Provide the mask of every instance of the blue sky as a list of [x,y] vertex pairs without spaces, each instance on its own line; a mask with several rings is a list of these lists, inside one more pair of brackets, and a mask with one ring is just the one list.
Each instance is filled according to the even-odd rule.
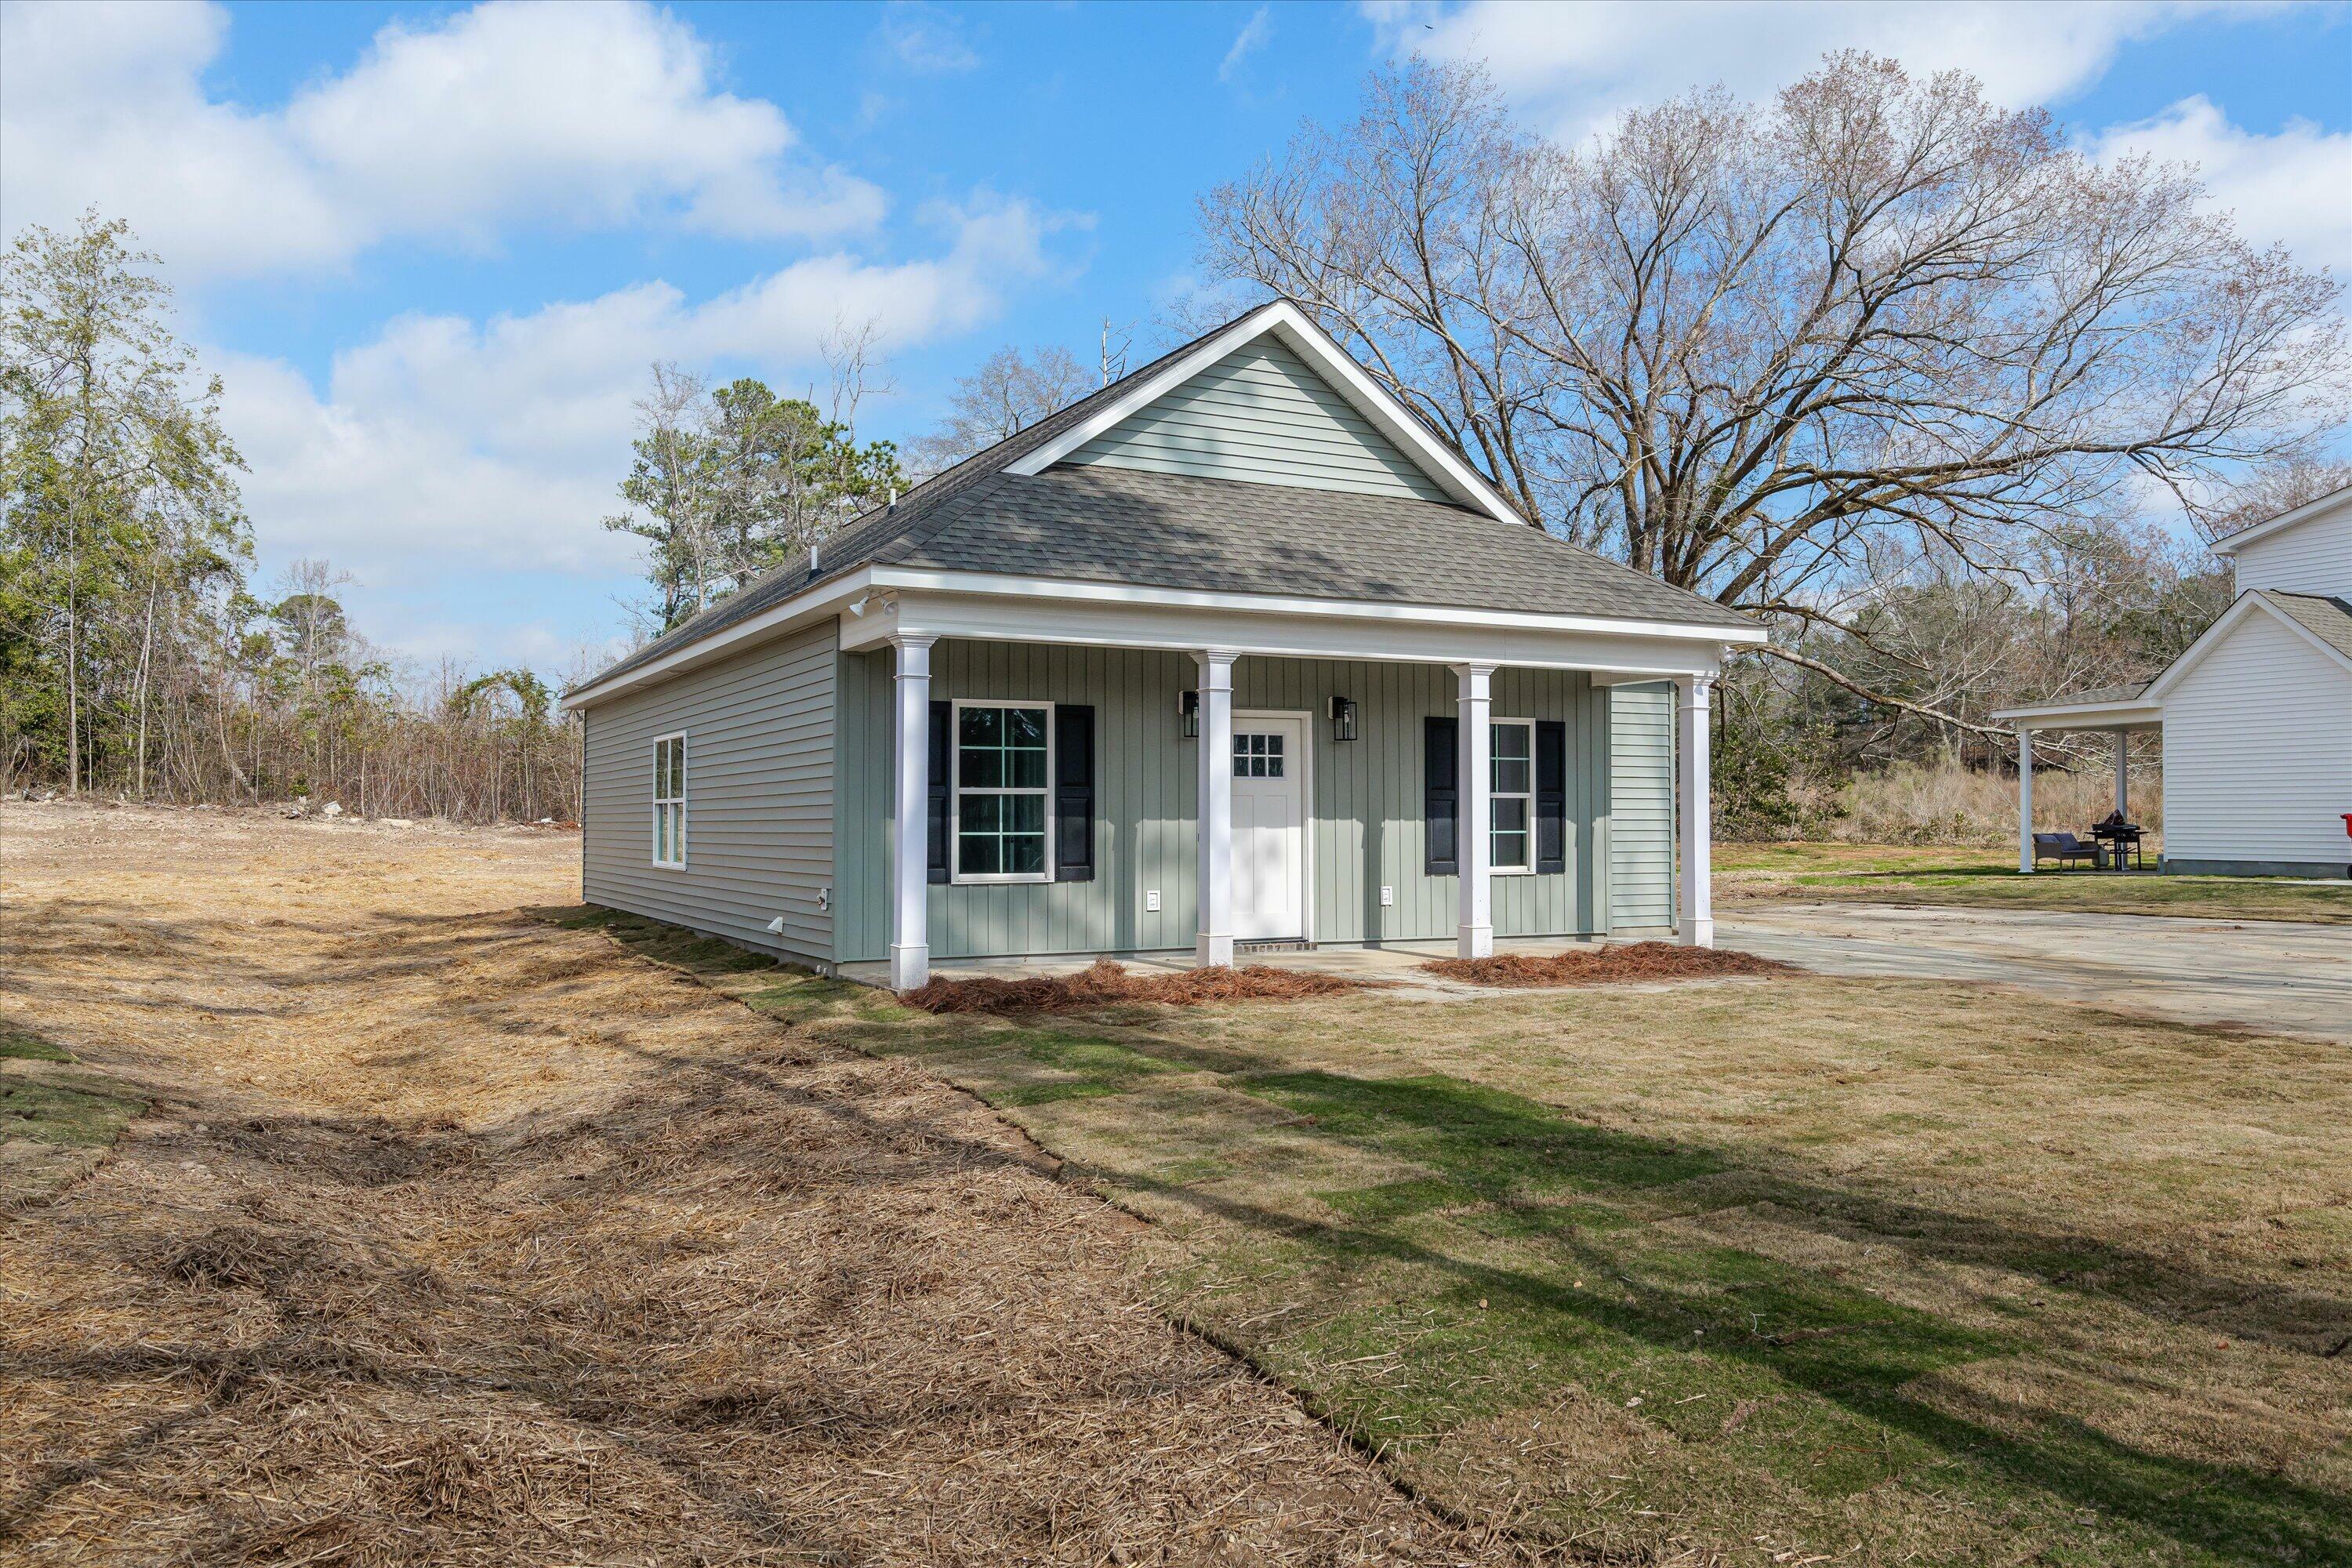
[[602,531],[649,362],[657,357],[802,389],[822,375],[815,347],[836,320],[877,321],[895,391],[867,405],[861,434],[908,438],[932,424],[953,377],[999,344],[1062,342],[1089,360],[1101,319],[1134,324],[1139,350],[1191,282],[1195,198],[1283,145],[1304,118],[1346,118],[1367,72],[1408,49],[1486,60],[1529,124],[1573,139],[1623,107],[1717,80],[1758,97],[1846,45],[1977,72],[2001,102],[2047,104],[2095,156],[2140,149],[2194,161],[2252,237],[2286,242],[2306,263],[2352,270],[2352,13],[2340,5],[64,5],[5,3],[0,25],[0,227],[67,221],[87,205],[131,219],[179,290],[181,331],[225,381],[266,581],[296,557],[324,557],[354,576],[345,594],[364,633],[409,658],[531,663],[556,674],[614,646],[636,583],[630,540]]

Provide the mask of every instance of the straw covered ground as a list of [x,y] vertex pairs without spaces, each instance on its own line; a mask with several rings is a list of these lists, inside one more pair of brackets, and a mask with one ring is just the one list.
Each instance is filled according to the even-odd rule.
[[855,1055],[609,941],[522,911],[576,898],[577,837],[51,805],[0,807],[5,889],[0,1023],[52,1042],[146,1108],[92,1172],[15,1198],[0,1223],[0,1560],[28,1563],[1463,1562],[1500,1553],[1427,1514],[1281,1392],[1154,1311],[1133,1219],[1055,1181],[1052,1158],[918,1064]]

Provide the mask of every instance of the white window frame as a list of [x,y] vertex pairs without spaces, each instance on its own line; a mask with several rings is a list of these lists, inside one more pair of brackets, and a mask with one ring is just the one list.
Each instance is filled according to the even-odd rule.
[[[1489,871],[1491,876],[1523,876],[1535,874],[1537,855],[1537,823],[1535,805],[1537,795],[1536,721],[1532,719],[1492,718],[1489,721],[1489,789],[1488,793]],[[1495,760],[1498,755],[1493,745],[1493,731],[1507,727],[1523,729],[1527,735],[1528,789],[1523,792],[1503,792],[1491,788]],[[1495,839],[1497,830],[1494,803],[1503,799],[1518,799],[1527,802],[1526,830],[1527,858],[1525,865],[1505,867],[1495,858]]]
[[[690,763],[686,732],[680,731],[656,737],[653,742],[653,778],[649,850],[652,865],[658,868],[683,870],[688,867],[688,797],[690,787]],[[679,788],[675,797],[665,794],[667,770],[663,766],[663,747],[674,744],[677,748]],[[673,858],[662,858],[662,821],[665,811],[675,811],[675,831],[671,837]]]
[[[1051,883],[1055,868],[1055,825],[1054,805],[1056,773],[1056,704],[1051,700],[1011,699],[975,698],[953,700],[950,740],[950,814],[948,854],[951,884],[992,885]],[[961,717],[966,708],[1043,710],[1045,716],[1045,781],[1042,790],[978,785],[983,792],[1003,795],[1039,795],[1044,800],[1044,855],[1039,872],[964,873],[961,868],[961,797],[965,790],[961,776]]]

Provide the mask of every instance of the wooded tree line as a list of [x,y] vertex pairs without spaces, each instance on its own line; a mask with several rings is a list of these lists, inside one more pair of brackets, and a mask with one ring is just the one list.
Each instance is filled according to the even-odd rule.
[[[2193,172],[2141,160],[2094,165],[2043,112],[1999,110],[1960,72],[1917,81],[1885,59],[1839,54],[1763,105],[1707,90],[1630,113],[1577,147],[1522,130],[1477,69],[1416,60],[1373,78],[1352,123],[1305,129],[1292,146],[1201,203],[1202,264],[1218,312],[1276,293],[1295,300],[1495,481],[1530,522],[1765,620],[1771,646],[1728,674],[1717,775],[1736,817],[1767,826],[1787,814],[1789,780],[1909,760],[2002,765],[2010,741],[1986,721],[1995,706],[2150,676],[2224,607],[2227,574],[2173,525],[2184,517],[2210,538],[2352,479],[2337,451],[2352,395],[2340,286],[2207,210]],[[568,816],[577,788],[577,740],[529,671],[403,680],[344,624],[325,567],[261,593],[217,396],[161,323],[165,292],[121,226],[90,216],[71,235],[32,230],[6,256],[0,393],[0,763],[9,776],[181,799],[365,796],[369,809]],[[887,385],[874,330],[839,328],[824,348],[827,386],[790,397],[751,377],[714,385],[671,365],[656,366],[612,528],[645,541],[650,589],[638,630],[658,636],[889,498],[1118,374],[1129,345],[1107,321],[1094,366],[1064,348],[1003,349],[958,383],[945,420],[905,450],[857,435],[860,402]]]
[[186,803],[334,802],[346,811],[485,820],[574,816],[578,788],[578,728],[552,716],[551,689],[528,669],[475,675],[450,668],[407,681],[348,626],[331,568],[300,562],[275,591],[258,591],[237,481],[246,466],[218,422],[219,382],[202,378],[162,322],[169,294],[121,223],[88,216],[72,233],[30,228],[0,261],[0,788],[42,786]]

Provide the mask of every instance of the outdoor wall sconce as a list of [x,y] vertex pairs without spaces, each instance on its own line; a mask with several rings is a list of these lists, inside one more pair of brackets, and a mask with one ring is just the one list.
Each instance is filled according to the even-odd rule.
[[1329,700],[1329,714],[1332,723],[1332,738],[1339,742],[1352,742],[1358,738],[1358,703],[1354,700],[1335,696]]
[[1199,735],[1199,693],[1195,689],[1180,692],[1180,725],[1182,737],[1188,739],[1197,739]]

